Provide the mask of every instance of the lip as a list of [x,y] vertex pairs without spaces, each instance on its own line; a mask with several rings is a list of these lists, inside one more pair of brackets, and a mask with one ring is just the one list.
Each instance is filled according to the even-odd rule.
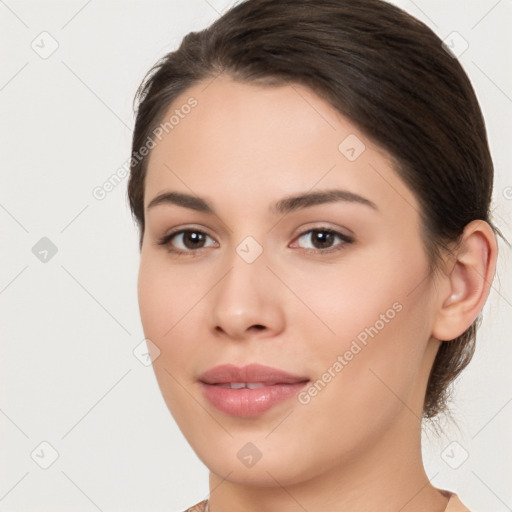
[[[222,412],[231,416],[252,417],[260,415],[295,395],[310,381],[309,377],[294,375],[278,369],[258,364],[250,364],[239,368],[230,364],[225,364],[210,369],[199,376],[199,380],[205,398],[215,407]],[[233,389],[225,386],[230,383],[259,383],[263,385],[252,389],[247,388]]]

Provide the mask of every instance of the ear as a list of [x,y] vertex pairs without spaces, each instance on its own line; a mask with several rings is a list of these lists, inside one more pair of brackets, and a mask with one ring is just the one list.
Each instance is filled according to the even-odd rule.
[[474,321],[482,309],[489,294],[496,267],[497,253],[497,247],[496,238],[492,229],[488,223],[482,220],[474,220],[465,226],[460,246],[457,249],[445,274],[441,277],[442,285],[438,286],[439,296],[439,302],[437,314],[433,326],[432,336],[442,341],[446,341],[454,339],[461,335]]

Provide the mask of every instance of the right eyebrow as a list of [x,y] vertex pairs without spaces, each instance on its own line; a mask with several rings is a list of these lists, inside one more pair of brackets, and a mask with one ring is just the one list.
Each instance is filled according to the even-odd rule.
[[214,214],[214,209],[205,199],[191,195],[172,191],[168,191],[158,195],[151,200],[147,207],[149,209],[161,204],[172,204],[183,207],[206,213]]

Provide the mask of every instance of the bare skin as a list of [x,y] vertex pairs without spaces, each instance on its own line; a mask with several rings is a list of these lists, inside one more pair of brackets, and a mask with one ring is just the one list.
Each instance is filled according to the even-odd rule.
[[[164,399],[185,437],[210,471],[210,512],[290,512],[304,509],[310,512],[442,512],[449,501],[428,479],[422,464],[420,434],[422,409],[429,372],[440,343],[461,335],[477,317],[488,295],[495,268],[497,250],[495,236],[487,223],[477,220],[467,225],[462,245],[437,274],[429,275],[427,256],[421,239],[418,201],[394,170],[391,159],[327,103],[302,86],[265,87],[239,83],[221,75],[207,86],[199,83],[183,93],[169,109],[170,113],[193,96],[199,103],[151,150],[144,196],[146,221],[138,283],[139,303],[145,335],[161,350],[153,364]],[[256,417],[238,417],[223,413],[204,398],[198,376],[203,372],[224,362],[239,365],[259,363],[318,380],[330,369],[331,380],[313,396],[292,397]],[[313,205],[284,214],[270,212],[271,205],[288,196],[340,188],[362,196],[376,206],[345,200]],[[214,214],[166,203],[147,208],[154,198],[167,190],[202,197],[214,208]],[[338,147],[348,135],[355,135],[366,147],[353,162]],[[251,468],[244,465],[236,453],[251,442],[262,456]],[[249,235],[257,242],[247,250],[263,249],[260,255],[249,264],[236,249]],[[378,332],[354,355],[353,341],[372,325]],[[173,230],[189,230],[158,246],[158,240]],[[322,228],[339,232],[325,246]],[[338,372],[332,367],[341,354],[346,364]]]

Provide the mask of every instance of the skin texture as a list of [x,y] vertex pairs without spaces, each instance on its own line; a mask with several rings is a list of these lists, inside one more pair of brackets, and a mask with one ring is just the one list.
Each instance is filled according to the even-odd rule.
[[[145,209],[154,196],[169,190],[201,196],[215,208],[213,215],[166,203],[147,209],[138,285],[140,312],[145,335],[161,350],[153,365],[166,404],[189,443],[210,470],[211,512],[262,511],[371,511],[443,511],[449,499],[429,482],[422,465],[420,439],[421,415],[427,380],[440,340],[454,339],[470,325],[484,305],[494,273],[497,242],[487,223],[477,220],[468,225],[460,249],[435,276],[428,273],[428,261],[420,235],[418,201],[393,169],[392,160],[327,103],[303,86],[264,87],[236,82],[222,75],[210,83],[195,84],[170,106],[169,114],[193,96],[199,103],[151,150],[144,194]],[[218,411],[203,397],[197,376],[208,369],[227,362],[240,366],[256,362],[316,380],[328,370],[364,329],[374,325],[393,305],[400,310],[378,332],[306,405],[293,397],[255,418],[236,418]],[[289,195],[334,188],[343,188],[371,200],[378,209],[347,201],[316,205],[282,215],[269,213],[270,205]],[[207,234],[203,248],[193,249],[180,234],[167,245],[190,252],[181,256],[156,243],[174,228],[199,230]],[[350,244],[336,237],[324,250],[308,229],[330,228],[355,239]],[[356,135],[366,149],[352,162],[337,147],[348,135]],[[235,250],[250,235],[264,251],[250,264]],[[250,441],[262,455],[253,467],[245,467],[236,453]]]

